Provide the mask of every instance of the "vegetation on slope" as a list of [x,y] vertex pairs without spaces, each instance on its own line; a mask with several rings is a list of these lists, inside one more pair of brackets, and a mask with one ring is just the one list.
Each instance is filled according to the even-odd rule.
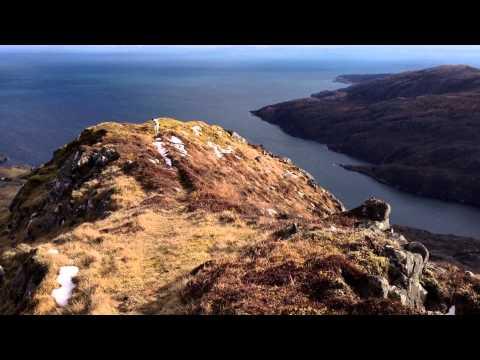
[[[103,123],[85,130],[76,140],[56,151],[51,161],[33,170],[5,213],[0,241],[0,313],[17,314],[301,314],[377,314],[444,313],[454,304],[460,313],[478,312],[478,277],[467,275],[461,267],[428,262],[428,250],[389,231],[389,205],[372,198],[356,209],[347,212],[335,197],[317,185],[311,176],[287,159],[277,157],[259,146],[252,145],[235,133],[197,121],[187,123],[163,117],[143,124]],[[80,270],[74,279],[75,287],[67,306],[57,304],[51,293],[60,286],[57,278],[63,266],[76,266]]]
[[[155,136],[152,122],[138,125],[106,123],[87,129],[73,142],[56,151],[51,161],[34,170],[11,204],[8,222],[9,231],[1,237],[2,255],[0,262],[6,273],[1,290],[11,294],[12,284],[22,283],[22,294],[0,296],[6,312],[59,313],[144,313],[173,311],[176,296],[171,290],[193,268],[219,254],[232,255],[240,248],[265,238],[268,230],[289,219],[303,218],[312,219],[320,218],[341,210],[341,204],[330,194],[316,185],[308,174],[284,159],[279,159],[258,146],[251,145],[238,135],[201,122],[184,123],[171,119],[161,119],[158,140],[162,140],[173,165],[168,166],[154,144]],[[60,266],[78,265],[77,288],[68,308],[59,308],[49,294],[57,285],[56,279]],[[47,270],[41,282],[31,281],[25,258]],[[185,157],[171,141],[172,135],[181,140],[187,152]],[[214,145],[226,151],[219,157]]]

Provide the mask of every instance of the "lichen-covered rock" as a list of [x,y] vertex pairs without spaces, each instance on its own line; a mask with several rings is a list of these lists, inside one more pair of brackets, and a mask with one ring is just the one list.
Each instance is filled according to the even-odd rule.
[[389,217],[391,212],[391,206],[383,200],[377,199],[372,197],[364,202],[363,204],[358,207],[351,210],[347,211],[346,215],[353,217],[358,219],[358,226],[376,228],[380,230],[388,230],[390,227]]
[[402,304],[413,307],[420,310],[424,309],[424,303],[426,298],[427,292],[422,286],[420,282],[424,268],[428,259],[428,250],[427,252],[426,259],[420,254],[398,249],[391,246],[385,246],[385,253],[390,260],[389,269],[389,276],[392,287],[389,292],[389,295],[399,299]]

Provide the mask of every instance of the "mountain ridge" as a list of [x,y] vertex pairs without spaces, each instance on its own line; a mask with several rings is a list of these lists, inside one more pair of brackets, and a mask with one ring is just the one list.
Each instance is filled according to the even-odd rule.
[[[184,122],[168,118],[158,118],[142,124],[104,123],[85,129],[77,139],[57,150],[50,161],[32,171],[18,184],[20,188],[0,221],[0,313],[5,314],[445,314],[455,306],[457,314],[478,313],[480,309],[480,279],[460,262],[452,264],[444,259],[430,261],[427,247],[392,230],[389,221],[390,205],[373,198],[348,211],[335,197],[316,183],[312,176],[288,159],[276,156],[259,145],[250,144],[238,134],[200,121]],[[66,284],[60,276],[66,269],[71,275],[71,289],[59,303],[56,296]]]

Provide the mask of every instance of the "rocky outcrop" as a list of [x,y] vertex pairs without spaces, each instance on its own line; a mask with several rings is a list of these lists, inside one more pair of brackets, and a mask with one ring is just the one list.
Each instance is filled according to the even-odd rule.
[[357,225],[370,228],[376,228],[380,230],[388,230],[390,227],[390,223],[389,219],[391,211],[391,206],[387,203],[382,200],[372,197],[364,202],[363,204],[358,207],[348,211],[344,214],[347,216],[352,217],[358,220]]
[[394,225],[395,234],[402,234],[413,242],[417,241],[426,245],[429,250],[431,259],[434,261],[454,264],[460,267],[476,272],[480,272],[480,241],[476,239],[454,235],[436,234],[423,230],[406,227],[404,226]]
[[383,183],[420,195],[480,206],[480,146],[478,140],[480,124],[476,119],[480,116],[480,70],[466,66],[441,66],[429,69],[399,73],[358,82],[348,87],[333,91],[323,91],[310,97],[267,106],[252,113],[264,120],[277,125],[290,134],[327,144],[329,148],[370,162],[370,166],[344,166],[348,169],[364,173]]
[[[191,303],[191,313],[214,314],[261,314],[265,313],[288,314],[445,314],[454,305],[464,313],[474,313],[480,310],[478,287],[480,283],[475,275],[464,275],[461,269],[446,268],[429,262],[429,251],[422,243],[408,240],[402,235],[377,224],[389,224],[390,205],[378,199],[369,199],[359,207],[333,217],[335,225],[324,226],[324,230],[318,225],[293,223],[277,231],[271,241],[254,246],[236,261],[226,261],[210,262],[198,268],[183,293],[184,300]],[[354,227],[356,231],[352,232],[351,223],[342,220],[356,218],[371,226]],[[462,290],[452,286],[451,279],[459,276],[463,280],[457,280]],[[314,244],[322,244],[318,249]]]
[[387,295],[392,298],[397,299],[404,305],[420,310],[424,310],[424,303],[426,298],[427,292],[421,284],[421,279],[423,271],[428,261],[428,256],[425,260],[420,254],[409,251],[405,249],[397,249],[391,246],[386,246],[384,250],[389,260],[389,270],[388,272],[390,287]]
[[395,246],[389,245],[385,246],[381,252],[389,261],[387,277],[374,276],[366,282],[365,294],[377,294],[383,298],[390,298],[399,300],[401,304],[418,310],[423,311],[427,292],[421,285],[421,279],[423,271],[429,259],[429,253],[425,246],[419,242],[409,242],[402,236],[390,231],[390,220],[391,206],[382,200],[375,198],[370,198],[358,207],[345,212],[343,215],[357,220],[354,226],[358,226],[374,230],[385,231],[387,237],[395,242]]
[[37,249],[26,246],[22,246],[16,250],[14,254],[7,257],[4,256],[0,261],[4,263],[5,269],[0,265],[0,313],[7,314],[17,314],[28,310],[34,305],[33,298],[35,292],[47,273],[48,269],[47,265],[38,258],[37,253]]
[[84,192],[80,190],[89,180],[98,176],[105,166],[118,159],[119,155],[113,146],[88,146],[88,141],[91,135],[90,131],[85,131],[77,141],[87,143],[74,149],[73,147],[62,149],[56,153],[53,160],[46,165],[33,171],[25,185],[21,189],[10,205],[11,219],[9,225],[11,234],[17,241],[22,239],[31,241],[62,226],[69,226],[83,220],[91,220],[102,217],[111,208],[110,199],[112,193],[111,189],[105,190],[93,186]]

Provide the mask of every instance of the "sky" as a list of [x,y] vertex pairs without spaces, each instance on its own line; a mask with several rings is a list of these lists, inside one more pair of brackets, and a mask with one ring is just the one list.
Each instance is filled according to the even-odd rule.
[[320,59],[325,60],[348,59],[354,61],[402,61],[416,59],[420,59],[437,63],[473,64],[480,65],[480,46],[472,45],[54,45],[36,45],[8,46],[0,45],[0,52],[31,53],[58,53],[112,55],[125,55],[132,54],[144,56],[160,56],[164,59],[169,60],[180,57],[195,60],[226,61],[235,59],[256,60],[312,60]]

